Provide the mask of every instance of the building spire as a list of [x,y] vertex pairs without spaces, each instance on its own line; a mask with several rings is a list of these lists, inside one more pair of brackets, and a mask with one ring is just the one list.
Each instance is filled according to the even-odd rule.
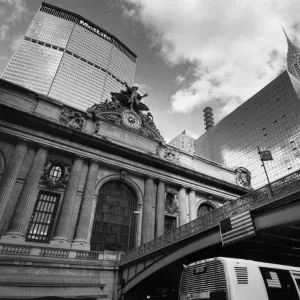
[[300,80],[300,48],[295,45],[289,38],[284,29],[282,25],[282,27],[283,31],[286,37],[288,45],[287,60],[287,68],[290,73]]
[[289,49],[288,47],[288,51],[291,49],[289,48],[293,48],[300,49],[296,46],[295,46],[286,33],[286,32],[283,26],[282,27],[283,31],[286,37]]

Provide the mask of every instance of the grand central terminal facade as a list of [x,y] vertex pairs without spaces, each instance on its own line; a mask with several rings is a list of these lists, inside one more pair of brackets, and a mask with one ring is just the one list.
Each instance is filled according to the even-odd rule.
[[123,253],[155,238],[235,199],[251,190],[250,174],[241,166],[230,169],[198,156],[183,152],[166,144],[155,124],[152,114],[130,108],[115,99],[96,104],[84,112],[63,104],[58,101],[0,79],[0,236],[0,290],[1,298],[27,299],[49,297],[87,299],[94,298],[117,299],[117,290],[120,285],[118,273],[118,263]]

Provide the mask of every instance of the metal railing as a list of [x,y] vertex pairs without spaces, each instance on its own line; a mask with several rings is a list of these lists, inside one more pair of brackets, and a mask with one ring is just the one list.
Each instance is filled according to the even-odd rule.
[[123,264],[141,257],[184,239],[204,231],[219,224],[223,220],[237,213],[252,209],[258,205],[263,203],[267,203],[272,201],[274,197],[282,195],[295,189],[296,188],[300,187],[300,170],[299,170],[272,183],[249,193],[226,205],[212,211],[203,216],[170,231],[165,234],[154,239],[144,244],[125,253],[122,257],[121,264]]

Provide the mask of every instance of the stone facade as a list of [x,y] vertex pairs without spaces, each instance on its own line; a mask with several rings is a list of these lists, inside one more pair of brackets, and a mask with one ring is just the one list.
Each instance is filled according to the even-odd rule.
[[191,153],[189,154],[194,154],[195,152],[195,139],[190,133],[185,130],[180,134],[178,135],[169,142],[168,144],[184,152]]
[[[152,116],[136,115],[139,126],[135,128],[131,127],[130,112],[107,104],[96,105],[86,113],[77,111],[49,98],[4,81],[0,80],[0,242],[0,297],[32,299],[50,296],[64,298],[96,298],[117,299],[120,285],[118,267],[122,253],[163,234],[167,227],[166,218],[171,218],[173,226],[181,226],[197,217],[197,211],[204,203],[215,208],[244,194],[250,189],[237,185],[235,172],[197,156],[190,155],[166,144],[154,124]],[[115,232],[116,228],[121,228],[122,232]]]

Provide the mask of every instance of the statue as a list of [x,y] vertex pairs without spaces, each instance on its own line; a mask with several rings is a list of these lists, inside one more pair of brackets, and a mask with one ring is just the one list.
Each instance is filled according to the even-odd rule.
[[151,112],[149,112],[146,114],[148,117],[149,118],[153,121],[153,114],[152,116]]
[[251,174],[246,168],[240,167],[235,170],[236,178],[236,183],[241,186],[247,188],[251,188]]
[[111,100],[113,101],[117,101],[123,105],[123,106],[132,110],[138,113],[141,111],[149,111],[149,109],[145,104],[141,102],[143,98],[148,96],[147,92],[144,95],[140,95],[137,91],[138,91],[138,87],[137,86],[129,87],[127,83],[125,82],[126,89],[125,91],[121,90],[120,93],[111,92]]
[[92,107],[91,107],[87,109],[87,112],[92,113],[96,113],[102,111],[110,110],[114,110],[116,111],[122,109],[122,107],[120,103],[115,99],[112,99],[112,101],[106,100],[103,102],[97,104],[96,102]]
[[167,193],[165,201],[165,209],[169,212],[167,213],[174,214],[178,209],[178,203],[177,198],[174,194],[170,193]]
[[60,112],[59,122],[64,125],[71,128],[79,130],[82,130],[84,126],[84,122],[85,120],[81,113],[78,112],[74,110],[66,108],[63,108]]

